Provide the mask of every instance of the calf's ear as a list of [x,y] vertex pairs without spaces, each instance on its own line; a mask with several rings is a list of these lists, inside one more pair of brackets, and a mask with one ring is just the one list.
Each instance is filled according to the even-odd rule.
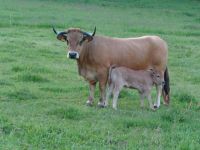
[[153,68],[148,69],[149,72],[154,73],[154,72]]
[[155,74],[155,70],[152,68],[148,69],[149,73],[150,71],[151,76],[154,76]]
[[152,72],[153,70],[153,68],[151,68],[148,70]]

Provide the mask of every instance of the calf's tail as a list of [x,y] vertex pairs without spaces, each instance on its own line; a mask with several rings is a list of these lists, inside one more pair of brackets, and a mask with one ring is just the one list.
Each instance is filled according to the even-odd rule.
[[162,92],[163,98],[165,103],[168,104],[170,103],[170,83],[168,70],[167,66],[164,73],[164,79],[165,83],[163,87]]

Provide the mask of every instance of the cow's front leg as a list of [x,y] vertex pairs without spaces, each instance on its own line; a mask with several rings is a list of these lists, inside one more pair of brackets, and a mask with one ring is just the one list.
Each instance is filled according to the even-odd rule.
[[88,99],[86,103],[88,106],[92,106],[94,99],[94,94],[96,85],[96,81],[90,81],[89,84],[89,95]]
[[99,80],[99,85],[100,95],[100,99],[98,103],[98,106],[101,107],[105,107],[106,93],[106,84],[107,84],[105,80],[101,80],[100,82]]
[[157,95],[157,100],[155,104],[154,103],[154,108],[159,108],[160,106],[160,99],[162,92],[162,85],[156,85]]

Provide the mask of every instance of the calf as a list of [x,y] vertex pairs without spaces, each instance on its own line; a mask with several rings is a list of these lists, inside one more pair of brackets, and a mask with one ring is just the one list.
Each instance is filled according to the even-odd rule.
[[109,87],[107,94],[105,105],[107,106],[108,104],[108,100],[111,93],[112,91],[113,95],[113,108],[116,109],[117,109],[117,101],[119,94],[123,87],[137,89],[140,94],[141,102],[141,107],[145,106],[144,105],[144,99],[146,96],[149,102],[150,108],[154,110],[154,108],[151,99],[151,89],[155,83],[155,85],[161,85],[163,84],[163,80],[160,75],[157,71],[153,69],[146,70],[133,70],[125,67],[121,67],[111,66],[109,70],[109,77],[108,81]]

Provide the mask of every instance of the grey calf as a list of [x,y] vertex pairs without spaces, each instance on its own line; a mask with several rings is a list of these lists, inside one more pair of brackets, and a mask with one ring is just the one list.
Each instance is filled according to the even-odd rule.
[[141,102],[141,107],[145,106],[144,105],[144,99],[146,96],[149,102],[150,108],[154,110],[154,108],[151,99],[151,95],[150,93],[153,86],[154,85],[162,85],[164,80],[165,79],[162,79],[160,75],[157,71],[153,69],[145,70],[138,70],[138,71],[130,69],[125,67],[121,67],[111,66],[109,70],[109,75],[108,82],[109,88],[107,94],[105,105],[107,106],[108,104],[108,100],[112,91],[113,95],[113,108],[116,109],[117,109],[117,101],[119,94],[123,87],[137,89],[140,94]]

